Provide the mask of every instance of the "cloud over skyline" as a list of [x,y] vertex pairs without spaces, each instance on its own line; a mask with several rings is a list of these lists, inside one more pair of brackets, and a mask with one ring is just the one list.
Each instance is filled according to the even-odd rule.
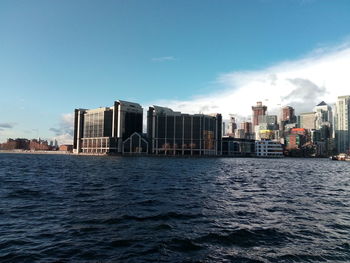
[[53,127],[49,129],[50,131],[54,132],[55,136],[52,138],[55,139],[60,143],[58,144],[72,144],[73,138],[74,126],[73,128],[74,121],[74,117],[73,113],[67,113],[61,115],[58,127]]
[[154,104],[162,106],[163,105],[183,112],[192,113],[209,113],[220,112],[226,118],[231,114],[248,117],[251,115],[251,108],[257,101],[261,101],[268,106],[268,113],[278,114],[280,107],[288,105],[295,107],[297,113],[312,111],[313,107],[319,102],[323,100],[330,105],[336,101],[337,96],[346,95],[350,94],[350,76],[347,71],[350,67],[350,42],[345,42],[337,47],[322,47],[299,59],[279,63],[261,70],[249,71],[238,71],[230,72],[219,75],[215,81],[217,86],[216,91],[208,94],[200,94],[194,97],[190,100],[167,100],[155,101]]

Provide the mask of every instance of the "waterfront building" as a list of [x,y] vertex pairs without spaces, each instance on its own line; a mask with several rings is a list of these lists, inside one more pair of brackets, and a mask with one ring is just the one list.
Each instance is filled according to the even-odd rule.
[[290,151],[291,150],[296,150],[300,149],[302,145],[306,142],[305,138],[306,138],[305,136],[298,134],[290,134],[286,136],[286,149]]
[[73,150],[73,145],[67,144],[63,144],[65,145],[60,145],[58,150],[60,151],[67,152],[72,152]]
[[192,115],[174,111],[165,107],[155,106],[151,106],[148,111],[147,118],[147,133],[150,144],[150,153],[158,155],[221,155],[222,121],[221,114],[208,115],[200,114],[196,114]]
[[143,111],[142,107],[136,103],[119,100],[114,102],[113,107],[103,107],[95,109],[75,109],[73,149],[75,153],[88,153],[95,154],[118,153],[122,153],[123,142],[135,132],[142,133]]
[[334,123],[335,139],[336,149],[338,153],[346,153],[350,151],[350,95],[348,96],[339,96],[336,103],[335,108],[334,119]]
[[222,156],[243,157],[251,157],[255,156],[255,140],[249,139],[244,139],[229,137],[227,136],[222,138]]
[[148,154],[149,150],[149,144],[148,139],[146,134],[142,134],[135,131],[132,135],[125,140],[123,142],[122,150],[122,154],[126,155],[127,154],[131,154],[135,155],[142,154]]
[[256,156],[259,157],[283,157],[283,149],[281,143],[277,142],[278,141],[266,140],[256,140],[255,143]]
[[262,104],[262,102],[257,102],[256,106],[252,106],[252,112],[253,110],[252,118],[252,122],[253,126],[259,125],[259,116],[261,116],[266,115],[267,107]]

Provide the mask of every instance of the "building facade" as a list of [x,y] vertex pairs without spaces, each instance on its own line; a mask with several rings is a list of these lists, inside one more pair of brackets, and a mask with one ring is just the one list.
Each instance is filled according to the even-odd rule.
[[332,127],[333,117],[332,112],[332,108],[323,101],[322,102],[315,106],[313,110],[315,113],[315,126],[317,130],[322,128],[322,126],[329,126],[330,128]]
[[257,140],[259,141],[255,141],[255,145],[256,155],[258,157],[269,157],[273,158],[280,157],[284,157],[282,145],[278,142],[270,140]]
[[220,114],[211,115],[197,114],[192,115],[174,111],[165,107],[151,106],[148,111],[147,118],[147,134],[150,144],[150,153],[158,155],[221,155],[222,122],[222,118]]
[[316,128],[316,123],[315,112],[310,112],[308,113],[301,113],[300,116],[300,122],[299,127],[302,128],[306,129],[311,130]]
[[74,153],[88,153],[95,154],[122,153],[123,141],[129,137],[135,132],[142,133],[143,123],[143,110],[140,104],[119,100],[114,102],[114,106],[94,109],[75,109],[73,148]]
[[259,116],[263,116],[266,115],[267,107],[262,104],[262,102],[257,102],[256,106],[252,106],[252,122],[253,126],[259,125]]
[[350,151],[350,100],[350,96],[339,96],[336,103],[335,107],[334,120],[335,144],[337,152],[340,153],[346,153]]
[[222,138],[222,156],[243,157],[254,157],[255,155],[255,141],[256,140],[235,138],[226,136]]
[[296,120],[295,111],[293,107],[289,106],[286,106],[282,108],[281,121],[283,121],[289,123],[294,123]]

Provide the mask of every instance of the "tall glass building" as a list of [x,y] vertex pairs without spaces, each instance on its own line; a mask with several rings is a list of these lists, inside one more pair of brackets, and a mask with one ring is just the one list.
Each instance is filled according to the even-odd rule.
[[193,115],[177,112],[165,107],[153,106],[149,108],[147,118],[147,133],[150,144],[150,153],[158,155],[221,155],[221,147],[222,119],[221,114],[210,115],[198,114]]
[[336,103],[334,117],[334,130],[335,134],[336,148],[338,153],[349,153],[350,151],[350,96],[339,96]]
[[122,152],[123,141],[135,132],[142,133],[143,125],[143,109],[139,104],[125,101],[117,100],[112,107],[106,107],[94,109],[75,109],[74,128],[74,142],[73,147],[75,153],[88,153],[95,154],[118,153]]

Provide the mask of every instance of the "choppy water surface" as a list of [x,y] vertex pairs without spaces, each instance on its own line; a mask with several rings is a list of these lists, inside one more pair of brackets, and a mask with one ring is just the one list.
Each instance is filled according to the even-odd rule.
[[350,262],[350,162],[339,162],[322,159],[246,159],[212,158],[194,159],[97,157],[75,156],[0,154],[0,262],[220,262]]

